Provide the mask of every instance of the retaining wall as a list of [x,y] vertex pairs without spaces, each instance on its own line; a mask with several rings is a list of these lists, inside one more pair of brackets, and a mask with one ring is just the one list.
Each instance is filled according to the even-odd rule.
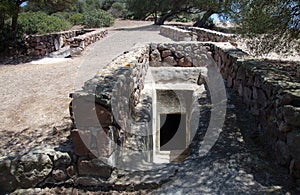
[[76,30],[72,31],[67,31],[58,33],[54,33],[43,35],[33,35],[26,37],[25,42],[26,50],[26,54],[29,56],[42,57],[47,55],[53,52],[61,50],[68,46],[74,47],[78,47],[82,50],[87,46],[103,37],[107,34],[107,30],[98,30],[87,33],[83,35],[77,36],[77,35],[82,33],[82,31]]
[[161,34],[174,40],[175,41],[195,41],[208,42],[206,41],[215,42],[225,42],[234,40],[235,36],[235,35],[231,34],[223,33],[216,31],[206,29],[202,28],[195,27],[177,26],[179,27],[169,26],[161,26],[160,31]]
[[[105,162],[117,160],[119,154],[115,153],[117,144],[122,145],[124,141],[126,130],[130,129],[131,125],[130,120],[131,113],[138,102],[140,94],[144,87],[144,80],[148,68],[149,54],[149,47],[142,47],[129,52],[121,56],[116,59],[104,69],[99,72],[94,78],[86,82],[82,91],[78,91],[72,94],[72,109],[71,113],[74,120],[75,128],[71,133],[73,140],[74,151],[77,156],[90,158],[99,157]],[[104,138],[97,143],[97,146],[93,146],[95,138]],[[90,171],[93,172],[93,166],[91,166]],[[81,169],[79,165],[79,170]]]
[[276,61],[248,59],[248,55],[233,47],[226,47],[221,43],[210,44],[214,59],[217,63],[223,77],[227,82],[227,86],[237,92],[253,115],[257,116],[258,122],[256,132],[259,137],[271,154],[276,158],[278,163],[290,168],[290,173],[297,178],[300,178],[300,107],[300,81],[296,70],[300,63],[292,62],[280,62]]

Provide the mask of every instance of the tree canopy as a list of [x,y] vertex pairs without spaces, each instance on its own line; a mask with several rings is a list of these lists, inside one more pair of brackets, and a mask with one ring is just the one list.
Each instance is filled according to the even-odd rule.
[[300,26],[300,0],[254,0],[250,1],[246,0],[234,0],[231,6],[231,10],[228,15],[230,19],[231,19],[239,25],[242,33],[259,34],[267,33],[270,34],[279,34],[281,35],[286,34],[295,37],[299,36]]
[[[240,32],[245,33],[260,34],[267,33],[293,35],[290,37],[295,37],[299,36],[300,22],[300,0],[207,0],[118,0],[0,0],[0,29],[4,29],[7,24],[11,30],[12,37],[16,36],[18,25],[18,21],[19,13],[23,11],[29,11],[33,12],[42,11],[50,15],[60,12],[67,12],[68,17],[71,17],[73,22],[77,24],[83,17],[81,14],[90,12],[94,10],[108,10],[117,17],[129,16],[136,19],[145,19],[149,17],[153,17],[155,24],[161,25],[167,20],[177,17],[179,15],[190,18],[194,20],[194,26],[206,27],[210,17],[214,14],[221,15],[224,19],[229,20],[235,23],[239,26]],[[22,7],[20,6],[26,2],[26,6]]]

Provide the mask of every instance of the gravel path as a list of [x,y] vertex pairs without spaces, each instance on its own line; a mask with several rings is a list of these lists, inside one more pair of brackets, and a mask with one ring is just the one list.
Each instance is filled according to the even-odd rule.
[[[117,21],[116,25],[110,29],[108,36],[102,40],[88,47],[81,57],[66,60],[62,62],[41,64],[37,62],[17,65],[4,65],[0,66],[0,117],[0,135],[2,139],[0,143],[0,154],[5,155],[14,152],[21,151],[29,147],[44,144],[51,144],[56,145],[62,142],[66,141],[71,123],[69,117],[68,107],[70,102],[69,94],[82,86],[85,81],[93,77],[98,71],[115,58],[138,43],[170,41],[171,40],[159,35],[159,28],[151,25],[149,22],[139,22]],[[126,26],[126,29],[120,30],[115,29]]]

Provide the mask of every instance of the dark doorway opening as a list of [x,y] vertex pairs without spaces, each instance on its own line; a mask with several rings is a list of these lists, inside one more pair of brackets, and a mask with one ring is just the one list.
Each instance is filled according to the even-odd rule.
[[160,150],[165,151],[176,150],[180,150],[185,149],[186,145],[186,116],[187,115],[179,113],[181,114],[160,114],[160,123],[162,124],[160,130]]

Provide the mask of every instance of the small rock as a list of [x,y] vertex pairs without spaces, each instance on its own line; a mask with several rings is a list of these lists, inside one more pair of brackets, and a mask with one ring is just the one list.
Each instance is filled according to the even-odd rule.
[[7,157],[3,157],[5,158],[0,158],[0,194],[13,191],[14,190],[18,187],[18,183],[16,179],[12,173],[11,172],[10,165],[11,167],[11,160]]
[[168,50],[164,50],[163,52],[162,50],[162,57],[165,58],[169,56],[172,56],[172,51]]
[[37,184],[41,182],[51,173],[53,165],[51,160],[49,156],[44,153],[40,153],[30,152],[18,158],[14,159],[12,162],[11,172],[16,178],[19,181],[20,187],[25,188],[35,187]]
[[64,170],[58,169],[52,171],[52,175],[53,179],[54,179],[59,182],[64,181],[67,177],[67,176]]
[[70,177],[72,177],[76,175],[76,172],[74,166],[69,166],[67,169],[67,175]]
[[169,56],[165,58],[164,59],[163,61],[165,66],[173,66],[177,65],[177,63],[175,59],[173,57]]
[[185,58],[181,58],[178,62],[178,65],[182,67],[192,67],[192,62],[188,60],[188,59],[184,57]]

